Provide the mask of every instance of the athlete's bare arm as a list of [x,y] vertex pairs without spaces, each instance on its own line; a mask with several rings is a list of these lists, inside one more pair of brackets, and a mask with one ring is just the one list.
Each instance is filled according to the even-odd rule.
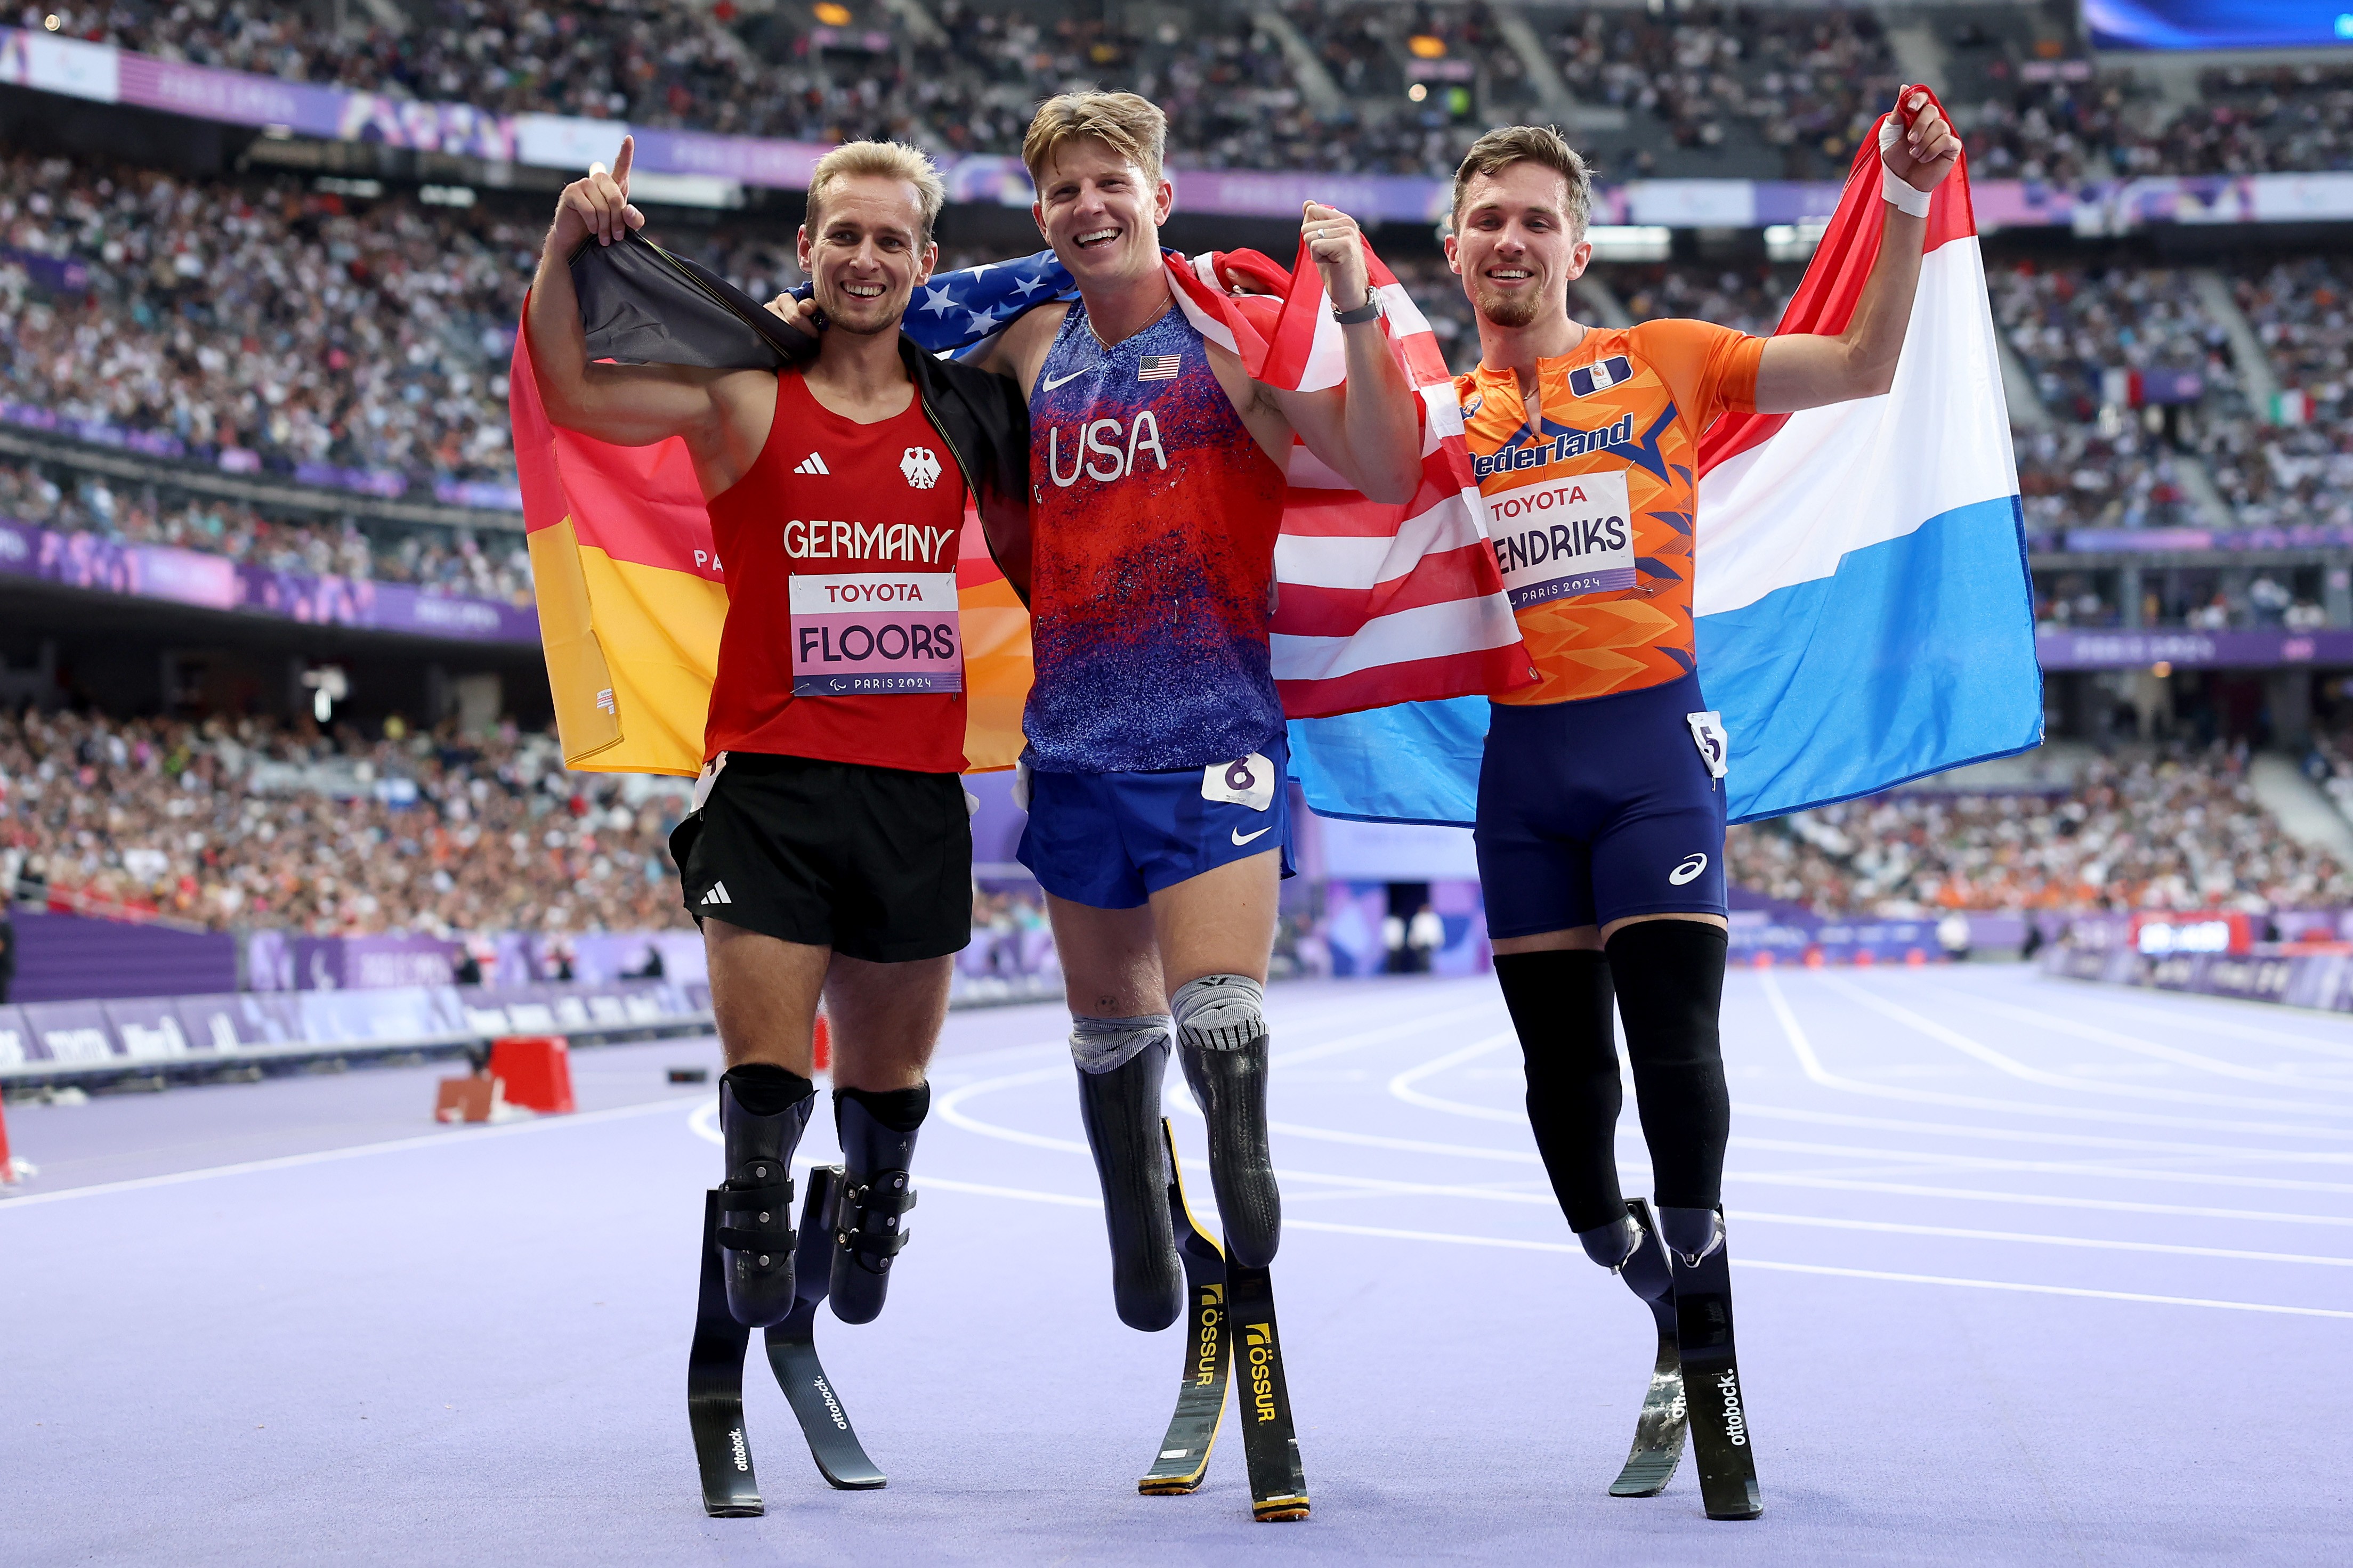
[[[1294,431],[1313,454],[1371,500],[1396,505],[1409,500],[1419,482],[1421,441],[1414,396],[1377,320],[1342,328],[1346,355],[1345,384],[1309,394],[1277,388],[1250,379],[1237,356],[1211,343],[1208,358],[1240,416],[1277,467],[1286,468]],[[1347,215],[1320,204],[1308,203],[1303,218],[1303,233],[1336,309],[1350,310],[1369,298],[1359,226]]]
[[1070,311],[1069,301],[1050,301],[1029,310],[999,334],[985,353],[969,362],[979,369],[1013,378],[1021,388],[1025,401],[1034,394],[1036,381],[1055,339]]
[[[1838,334],[1786,334],[1767,339],[1760,361],[1756,393],[1758,412],[1785,413],[1886,393],[1891,387],[1914,304],[1926,222],[1889,205],[1884,216],[1885,227],[1878,255],[1847,331]],[[1961,145],[1926,93],[1915,93],[1909,106],[1917,113],[1913,124],[1883,153],[1883,163],[1896,177],[1918,191],[1933,190],[1955,166]]]
[[645,446],[675,437],[684,438],[706,497],[725,490],[749,468],[765,442],[775,403],[774,377],[761,371],[715,371],[695,367],[590,363],[568,261],[583,243],[612,244],[645,223],[641,213],[628,202],[628,173],[634,152],[633,138],[624,139],[612,173],[594,164],[587,177],[565,187],[535,276],[524,322],[541,396],[553,424],[617,445]]

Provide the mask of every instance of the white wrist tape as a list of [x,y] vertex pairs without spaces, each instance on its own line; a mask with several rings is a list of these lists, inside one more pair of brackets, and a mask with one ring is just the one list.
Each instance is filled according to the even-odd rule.
[[1891,112],[1882,122],[1879,139],[1882,153],[1883,197],[1906,215],[1925,218],[1930,213],[1933,193],[1917,190],[1895,175],[1883,161],[1885,153],[1905,132],[1900,114]]

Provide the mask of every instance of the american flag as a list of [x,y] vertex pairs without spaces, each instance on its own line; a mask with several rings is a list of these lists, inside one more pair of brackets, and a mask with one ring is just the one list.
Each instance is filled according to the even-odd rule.
[[[1455,388],[1428,321],[1367,243],[1367,273],[1385,307],[1382,328],[1421,405],[1423,479],[1415,496],[1402,506],[1372,502],[1296,443],[1275,559],[1280,605],[1272,625],[1271,666],[1287,715],[1314,719],[1422,700],[1493,695],[1533,683],[1534,675],[1489,544],[1485,508],[1472,478]],[[1345,380],[1345,342],[1319,274],[1302,247],[1289,272],[1256,251],[1164,256],[1179,306],[1202,335],[1236,353],[1253,378],[1271,386],[1313,392]],[[936,276],[918,292],[902,330],[933,353],[970,350],[1033,305],[1076,296],[1073,282],[1050,250],[1015,260]],[[1229,268],[1254,276],[1270,293],[1235,297],[1222,280]],[[1138,374],[1154,380],[1154,360],[1178,356],[1147,356]]]
[[1139,358],[1137,378],[1140,382],[1175,379],[1180,370],[1181,357],[1176,354],[1144,355]]

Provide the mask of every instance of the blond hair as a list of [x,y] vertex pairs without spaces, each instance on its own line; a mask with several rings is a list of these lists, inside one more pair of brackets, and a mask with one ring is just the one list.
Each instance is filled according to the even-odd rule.
[[844,143],[823,155],[813,167],[808,186],[805,224],[811,231],[819,228],[821,200],[828,188],[842,179],[881,177],[911,184],[916,191],[921,209],[918,244],[928,245],[946,196],[944,181],[929,156],[917,148],[897,142],[860,141]]
[[1471,181],[1479,176],[1492,177],[1515,163],[1531,161],[1561,174],[1567,186],[1567,213],[1574,237],[1582,238],[1588,225],[1591,205],[1591,172],[1586,162],[1552,126],[1518,125],[1499,128],[1482,135],[1471,146],[1454,175],[1449,226],[1457,225]]
[[1042,166],[1068,142],[1096,140],[1139,168],[1155,186],[1162,180],[1167,123],[1166,114],[1147,100],[1130,92],[1082,91],[1061,94],[1041,104],[1025,136],[1020,156],[1035,182]]

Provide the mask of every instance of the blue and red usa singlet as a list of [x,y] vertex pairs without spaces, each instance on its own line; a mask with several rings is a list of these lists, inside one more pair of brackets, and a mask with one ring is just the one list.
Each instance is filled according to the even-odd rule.
[[1270,598],[1285,479],[1242,423],[1209,364],[1206,342],[1175,305],[1145,330],[1107,350],[1095,339],[1082,301],[1074,302],[1047,355],[1029,400],[1035,552],[1030,605],[1036,676],[1024,715],[1033,769],[1087,774],[1196,768],[1271,751],[1286,733],[1269,656]]

